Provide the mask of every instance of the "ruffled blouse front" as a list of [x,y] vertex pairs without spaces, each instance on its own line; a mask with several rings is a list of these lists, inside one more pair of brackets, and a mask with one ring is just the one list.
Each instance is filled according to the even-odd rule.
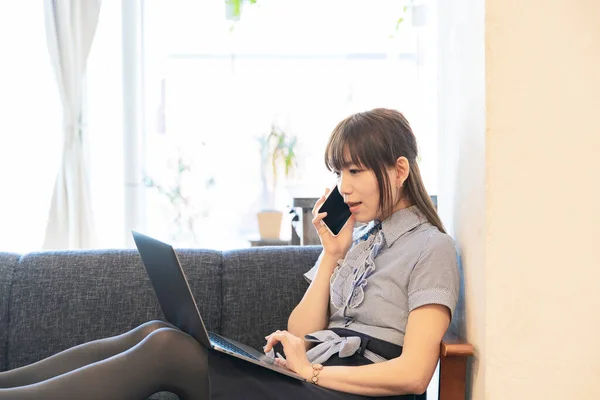
[[385,244],[385,238],[381,229],[381,223],[377,220],[372,228],[364,235],[355,241],[356,250],[346,258],[345,262],[338,264],[330,280],[331,288],[331,301],[334,307],[340,309],[355,308],[359,306],[364,299],[364,294],[369,278],[375,270],[375,259],[379,252]]

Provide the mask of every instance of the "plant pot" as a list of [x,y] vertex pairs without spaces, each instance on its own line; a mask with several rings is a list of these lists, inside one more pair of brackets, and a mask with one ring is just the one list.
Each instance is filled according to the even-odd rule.
[[281,211],[263,211],[257,213],[258,218],[259,230],[260,235],[261,239],[280,239],[281,226],[283,214]]

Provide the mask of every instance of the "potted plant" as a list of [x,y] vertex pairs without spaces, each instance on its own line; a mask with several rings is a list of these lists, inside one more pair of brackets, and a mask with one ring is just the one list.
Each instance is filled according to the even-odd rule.
[[259,138],[261,153],[262,210],[258,212],[258,220],[261,239],[279,239],[283,212],[277,208],[276,201],[277,194],[282,178],[287,179],[293,172],[296,166],[297,160],[295,150],[297,142],[297,137],[289,135],[273,123],[269,133]]

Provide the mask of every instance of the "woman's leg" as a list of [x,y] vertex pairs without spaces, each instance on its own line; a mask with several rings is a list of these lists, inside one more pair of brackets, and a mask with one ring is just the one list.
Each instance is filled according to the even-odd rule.
[[162,321],[151,321],[120,335],[79,345],[32,364],[15,369],[0,373],[0,388],[8,388],[28,385],[43,381],[71,371],[89,364],[97,362],[123,352],[133,347],[154,331],[161,328],[172,326]]
[[208,351],[190,336],[176,329],[162,328],[153,332],[132,348],[122,353],[33,385],[7,389],[0,389],[0,400],[67,399],[81,399],[98,400],[102,399],[123,400],[142,400],[154,393],[165,390],[178,394],[183,400],[205,400],[209,398]]

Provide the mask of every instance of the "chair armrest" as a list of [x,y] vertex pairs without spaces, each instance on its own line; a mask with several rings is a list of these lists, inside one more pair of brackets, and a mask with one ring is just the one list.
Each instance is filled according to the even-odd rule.
[[439,393],[439,400],[464,400],[466,389],[466,374],[467,358],[474,355],[474,347],[464,340],[459,338],[451,333],[447,333],[442,340],[440,347],[440,370]]

